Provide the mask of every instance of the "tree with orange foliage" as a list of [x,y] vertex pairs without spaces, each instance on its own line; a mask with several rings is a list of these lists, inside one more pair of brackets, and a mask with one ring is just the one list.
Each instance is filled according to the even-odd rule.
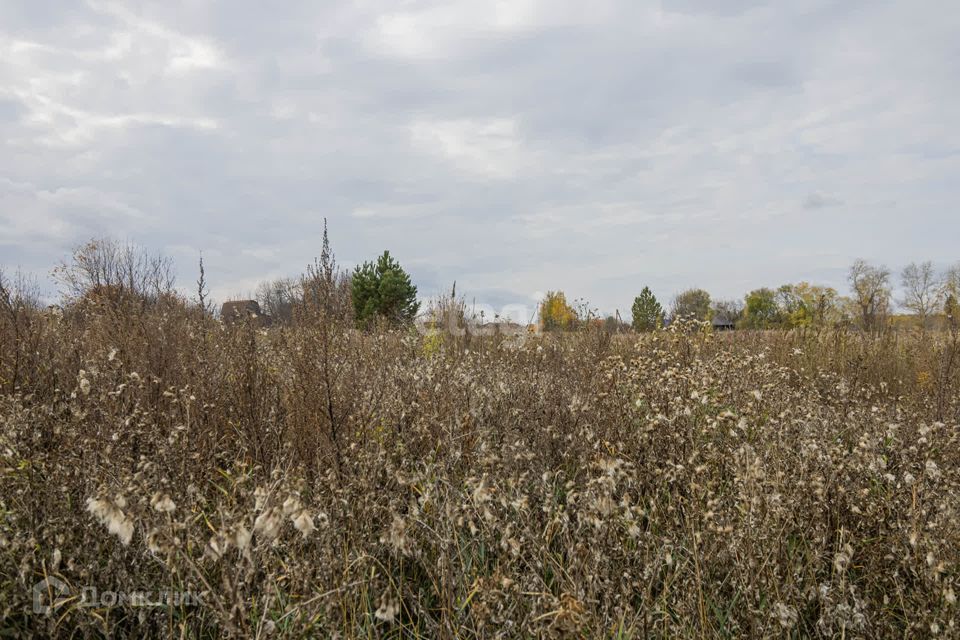
[[562,291],[550,291],[540,303],[539,312],[541,325],[544,331],[568,331],[576,328],[578,319],[577,313],[572,306],[567,303],[565,295]]

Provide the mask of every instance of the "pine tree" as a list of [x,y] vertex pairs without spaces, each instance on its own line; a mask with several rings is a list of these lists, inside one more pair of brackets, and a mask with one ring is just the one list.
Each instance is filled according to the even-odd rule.
[[663,317],[663,309],[650,289],[645,286],[638,297],[635,298],[632,308],[633,321],[632,325],[635,331],[641,332],[650,331],[662,325]]
[[419,308],[419,303],[416,298],[418,289],[413,285],[409,276],[392,256],[386,250],[375,262],[369,261],[357,267],[353,274],[351,290],[356,321],[363,327],[368,327],[378,319],[385,320],[389,325],[397,326],[412,322]]

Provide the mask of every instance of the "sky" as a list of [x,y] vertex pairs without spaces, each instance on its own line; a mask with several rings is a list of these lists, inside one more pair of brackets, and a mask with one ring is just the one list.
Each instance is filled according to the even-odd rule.
[[324,217],[338,261],[348,268],[388,249],[411,274],[422,296],[436,295],[456,281],[458,293],[492,308],[533,306],[543,291],[560,289],[602,311],[627,310],[644,284],[665,301],[684,288],[703,287],[717,298],[739,298],[750,289],[804,280],[845,289],[846,269],[859,256],[897,271],[910,261],[931,260],[940,267],[960,261],[960,5],[954,0],[903,1],[743,0],[442,0],[288,0],[279,4],[248,0],[141,2],[3,0],[0,11],[0,265],[46,277],[52,267],[85,239],[108,235],[172,257],[184,291],[191,288],[201,250],[215,299],[248,296],[260,280],[299,274],[319,253]]

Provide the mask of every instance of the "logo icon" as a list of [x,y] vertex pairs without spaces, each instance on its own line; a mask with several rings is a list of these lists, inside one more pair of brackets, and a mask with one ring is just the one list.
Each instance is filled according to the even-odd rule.
[[40,615],[49,615],[53,612],[66,601],[70,593],[70,588],[66,583],[54,577],[49,577],[35,584],[32,589],[33,613]]

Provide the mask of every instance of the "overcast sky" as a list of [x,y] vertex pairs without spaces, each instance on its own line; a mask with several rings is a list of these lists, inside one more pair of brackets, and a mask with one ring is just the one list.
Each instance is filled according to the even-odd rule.
[[333,248],[346,267],[391,249],[427,296],[457,280],[458,291],[491,305],[528,304],[537,292],[559,288],[604,310],[625,310],[645,283],[665,300],[684,287],[702,286],[718,297],[740,297],[748,289],[804,279],[845,289],[845,269],[858,256],[898,269],[909,261],[929,259],[942,266],[960,259],[960,4],[955,0],[904,1],[598,0],[408,1],[248,0],[138,2],[3,0],[0,17],[0,264],[44,274],[78,242],[107,233],[173,256],[184,288],[189,288],[201,249],[215,296],[250,293],[261,278],[298,274],[319,251],[323,218],[328,217]]

